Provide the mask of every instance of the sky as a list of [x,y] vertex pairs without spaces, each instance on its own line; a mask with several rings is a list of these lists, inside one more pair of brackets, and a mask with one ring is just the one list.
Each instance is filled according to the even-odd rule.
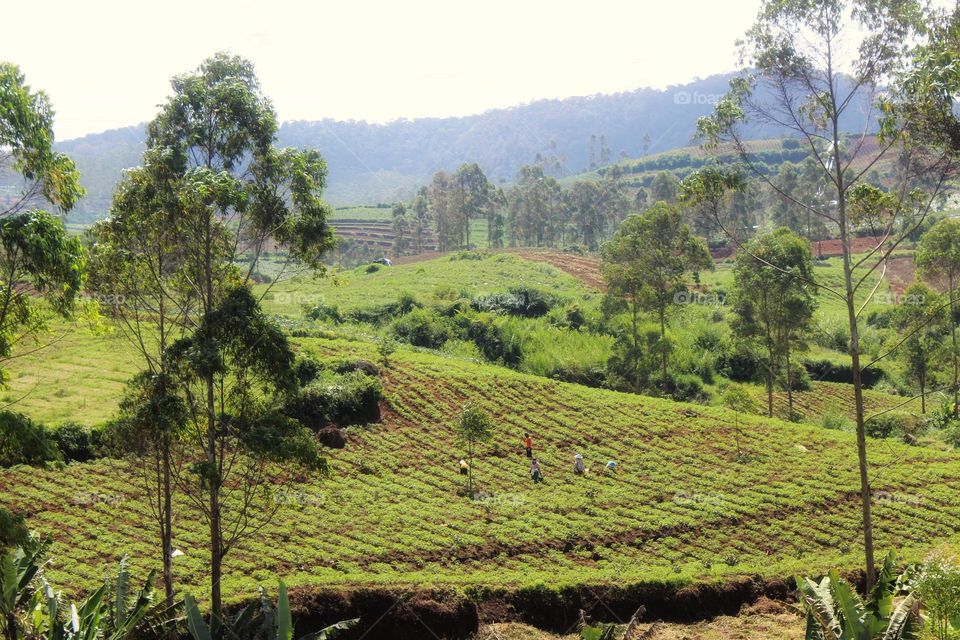
[[281,120],[353,119],[377,122],[428,116],[461,116],[542,99],[624,91],[645,87],[662,88],[737,68],[735,42],[751,24],[758,8],[758,0],[605,0],[549,2],[538,0],[397,0],[235,1],[179,0],[50,0],[6,3],[0,10],[4,23],[29,28],[5,29],[0,41],[0,60],[18,64],[33,88],[46,90],[56,111],[55,134],[60,140],[148,121],[168,94],[170,77],[194,69],[210,54],[224,49],[254,62],[264,91],[273,101]]

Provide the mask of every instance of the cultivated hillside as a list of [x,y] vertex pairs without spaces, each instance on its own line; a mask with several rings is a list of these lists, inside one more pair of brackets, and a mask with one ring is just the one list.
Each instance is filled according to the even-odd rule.
[[[730,413],[724,410],[586,388],[403,348],[383,375],[386,399],[382,423],[349,429],[346,449],[330,452],[330,478],[296,483],[275,496],[284,508],[259,535],[228,555],[225,589],[231,600],[251,594],[257,582],[273,582],[278,574],[302,593],[361,586],[413,590],[446,586],[472,589],[475,595],[546,584],[554,594],[568,585],[642,585],[647,588],[752,575],[776,578],[838,566],[853,569],[860,565],[858,486],[853,436],[810,427]],[[54,537],[52,578],[72,589],[96,586],[106,560],[128,552],[143,570],[156,561],[148,508],[137,480],[118,462],[107,460],[49,472],[23,467],[0,472],[2,503],[27,514],[30,525]],[[960,456],[888,442],[871,446],[878,548],[895,548],[916,559],[933,545],[955,538],[960,523]],[[456,462],[463,455],[450,426],[468,399],[496,417],[498,433],[474,465],[484,499],[472,501],[457,494],[462,482]],[[177,559],[177,573],[185,588],[200,591],[206,560],[200,516],[193,505],[178,504],[175,545],[187,554]],[[299,349],[329,362],[375,357],[373,346],[362,343],[312,338],[298,340]],[[540,485],[532,484],[519,440],[530,431],[547,479]],[[584,478],[571,474],[573,453],[583,453],[591,470]],[[602,465],[612,458],[621,465],[615,476],[602,473]],[[740,428],[739,455],[734,430]]]

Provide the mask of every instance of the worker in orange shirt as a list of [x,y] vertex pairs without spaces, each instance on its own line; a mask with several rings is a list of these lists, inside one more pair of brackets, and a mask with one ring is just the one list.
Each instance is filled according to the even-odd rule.
[[532,439],[529,433],[525,433],[523,443],[526,451],[526,455],[528,458],[532,458],[532,452],[533,444]]

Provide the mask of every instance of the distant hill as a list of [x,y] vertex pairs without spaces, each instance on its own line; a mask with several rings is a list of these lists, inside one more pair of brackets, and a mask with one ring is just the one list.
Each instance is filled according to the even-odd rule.
[[[438,169],[452,170],[464,162],[478,162],[495,183],[511,182],[520,166],[540,161],[556,176],[572,175],[628,158],[639,158],[690,144],[697,118],[711,112],[715,100],[726,92],[732,74],[713,76],[663,90],[645,89],[622,93],[541,101],[466,117],[401,120],[382,125],[358,121],[293,121],[282,124],[279,134],[280,145],[320,148],[331,170],[327,198],[334,205],[386,202],[408,197]],[[71,218],[78,223],[101,216],[108,208],[113,188],[123,168],[139,164],[145,129],[143,124],[64,141],[57,146],[77,160],[88,195]],[[746,133],[753,138],[776,138],[784,132],[772,128],[753,127]],[[863,123],[850,123],[852,128],[860,128]]]

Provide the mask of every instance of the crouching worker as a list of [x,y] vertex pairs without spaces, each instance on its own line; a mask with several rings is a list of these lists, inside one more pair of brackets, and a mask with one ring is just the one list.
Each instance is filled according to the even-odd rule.
[[613,473],[617,471],[618,465],[614,460],[611,460],[606,463],[605,467],[605,471],[609,473]]
[[540,467],[537,459],[533,459],[531,463],[531,467],[530,471],[532,480],[536,483],[542,482],[542,475]]
[[467,462],[462,458],[459,463],[460,475],[468,475],[469,471],[469,466]]
[[574,473],[577,475],[583,475],[586,470],[584,464],[584,460],[581,454],[577,453],[574,457]]

